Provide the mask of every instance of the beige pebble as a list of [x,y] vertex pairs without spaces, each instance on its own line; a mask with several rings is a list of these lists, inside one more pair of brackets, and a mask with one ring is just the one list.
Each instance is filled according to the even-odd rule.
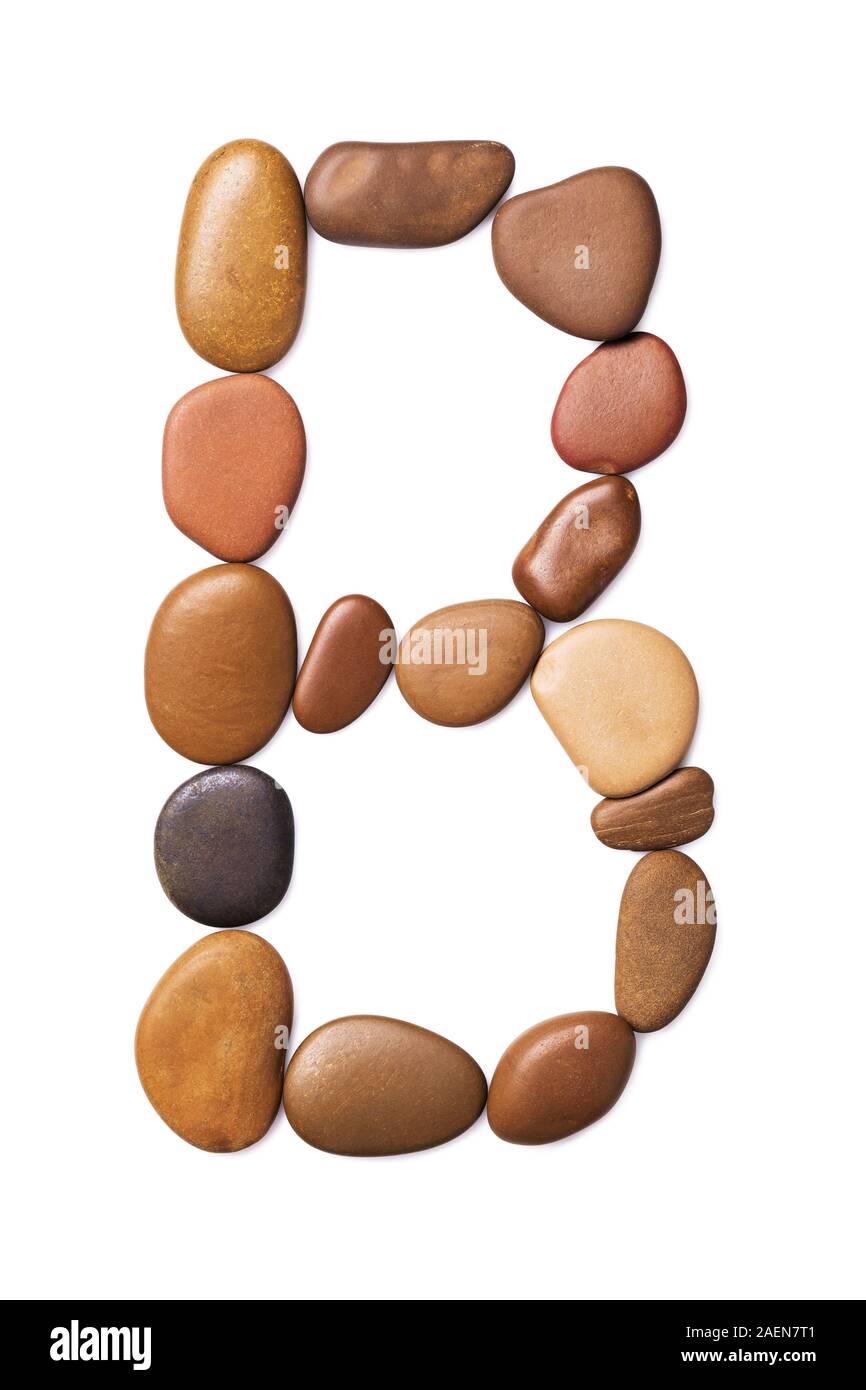
[[681,762],[691,742],[697,721],[699,697],[694,673],[686,656],[672,640],[650,626],[623,620],[595,620],[574,627],[550,644],[540,656],[531,680],[532,692],[541,712],[565,750],[594,790],[607,797],[629,796],[661,780]]

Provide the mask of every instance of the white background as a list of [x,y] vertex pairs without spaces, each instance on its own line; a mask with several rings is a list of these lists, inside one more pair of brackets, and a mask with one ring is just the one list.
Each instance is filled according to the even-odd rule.
[[[861,869],[862,593],[862,165],[853,5],[772,5],[228,5],[20,7],[11,21],[5,93],[4,329],[5,873],[2,985],[4,1280],[9,1295],[333,1299],[564,1299],[861,1295],[863,944]],[[137,1084],[131,1044],[138,1012],[157,977],[204,930],[172,909],[155,878],[150,837],[162,801],[195,768],[162,744],[145,715],[140,664],[150,618],[169,587],[213,560],[170,525],[160,494],[161,429],[174,400],[217,373],[184,343],[173,312],[173,257],[188,182],[210,150],[241,135],[276,143],[303,177],[320,150],[337,139],[494,138],[514,149],[517,193],[603,163],[631,165],[651,182],[663,217],[663,262],[643,325],[671,342],[686,372],[690,414],[676,446],[636,475],[644,530],[631,564],[587,616],[632,618],[660,627],[686,649],[702,685],[702,717],[691,757],[717,780],[717,825],[693,849],[719,901],[718,948],[697,997],[672,1027],[640,1039],[634,1077],[613,1113],[574,1139],[537,1150],[505,1145],[482,1122],[455,1143],[411,1158],[347,1161],[306,1147],[280,1115],[263,1143],[231,1157],[188,1148],[159,1121]],[[528,1025],[559,1012],[610,1007],[618,897],[635,857],[602,848],[588,826],[593,797],[524,693],[497,719],[473,729],[446,731],[416,718],[393,683],[360,722],[334,737],[309,736],[290,720],[254,761],[287,787],[297,818],[296,872],[288,897],[260,929],[285,957],[296,987],[295,1043],[324,1020],[349,1012],[393,1013],[433,1028],[467,1047],[490,1075],[503,1048]],[[435,607],[465,599],[514,596],[509,566],[548,508],[582,481],[551,449],[548,419],[563,379],[592,346],[555,331],[509,296],[492,267],[489,222],[458,244],[429,252],[371,252],[311,239],[307,313],[299,341],[274,373],[300,405],[310,440],[307,480],[287,531],[263,561],[292,597],[303,651],[325,606],[344,592],[368,591],[391,611],[399,630]]]

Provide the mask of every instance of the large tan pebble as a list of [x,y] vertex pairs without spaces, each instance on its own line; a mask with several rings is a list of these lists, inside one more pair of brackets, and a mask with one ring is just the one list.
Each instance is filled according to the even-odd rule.
[[135,1052],[140,1079],[149,1100],[167,1125],[189,1143],[214,1153],[240,1150],[260,1140],[270,1127],[279,1107],[284,1062],[293,1009],[292,984],[286,967],[277,951],[259,936],[245,931],[225,931],[199,940],[173,963],[157,984],[144,1007],[136,1031]]
[[591,787],[606,797],[627,797],[661,780],[680,763],[691,742],[696,725],[699,699],[697,683],[689,660],[672,640],[650,626],[623,620],[595,620],[570,629],[546,648],[533,671],[531,688],[539,709],[573,762],[578,766]]

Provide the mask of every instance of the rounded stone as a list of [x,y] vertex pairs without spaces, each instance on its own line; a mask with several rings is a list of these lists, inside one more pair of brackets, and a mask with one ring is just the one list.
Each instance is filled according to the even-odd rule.
[[202,924],[218,928],[236,928],[257,921],[273,910],[284,896],[291,880],[294,849],[294,824],[291,804],[285,790],[264,772],[249,766],[213,767],[190,778],[174,791],[161,810],[155,830],[154,849],[157,873],[166,895],[181,912]]
[[386,1017],[361,1015],[337,1019],[317,1029],[299,1045],[287,1069],[284,1086],[284,1106],[293,1129],[310,1145],[332,1153],[356,1156],[379,1156],[414,1152],[447,1142],[471,1126],[483,1111],[487,1092],[485,1076],[471,1055],[444,1037],[413,1024]]
[[434,247],[450,243],[465,235],[483,220],[503,195],[514,176],[514,157],[505,146],[493,141],[443,141],[399,144],[349,141],[332,145],[319,156],[306,179],[304,197],[310,222],[317,232],[332,241],[367,247]]
[[646,625],[625,620],[596,620],[575,626],[546,647],[535,668],[530,685],[537,705],[565,750],[593,789],[608,798],[634,795],[662,779],[680,763],[691,742],[697,721],[699,698],[694,672],[684,653],[669,637]]
[[316,630],[298,676],[293,701],[294,718],[308,731],[316,733],[335,732],[349,725],[369,707],[382,689],[392,669],[394,634],[392,621],[382,606],[366,595],[352,594],[336,600],[324,614]]
[[158,982],[143,1009],[136,1032],[135,1053],[140,1080],[148,1099],[168,1126],[191,1145],[213,1152],[233,1152],[259,1141],[270,1127],[279,1108],[285,1051],[293,1015],[292,985],[286,966],[272,946],[251,932],[227,932],[207,935],[179,957]]
[[675,847],[700,838],[710,827],[714,818],[714,783],[708,773],[696,766],[679,769],[660,782],[635,796],[600,801],[591,814],[592,827],[598,839],[611,848],[638,851],[658,850]]
[[623,478],[594,479],[575,490],[557,504],[517,555],[512,572],[514,584],[525,600],[544,617],[555,622],[572,621],[589,607],[625,565],[637,544],[641,523],[640,503],[633,485]]
[[713,894],[700,867],[686,855],[674,849],[646,854],[631,872],[622,894],[616,943],[615,989],[617,1011],[638,1032],[654,1031],[671,1022],[683,1010],[700,983],[712,953],[716,932],[716,908]]
[[250,564],[216,565],[189,576],[167,595],[153,619],[145,654],[145,697],[150,718],[160,735],[176,751],[195,762],[226,765],[247,758],[264,746],[278,729],[290,705],[296,670],[296,634],[293,610],[285,592],[269,573]]
[[645,309],[660,258],[661,232],[656,201],[647,183],[634,171],[616,166],[588,170],[555,184],[512,197],[497,210],[492,229],[493,256],[498,273],[510,292],[535,314],[561,330],[587,339],[617,339],[633,331]]
[[434,723],[451,727],[471,725],[492,717],[513,699],[531,672],[544,641],[544,624],[529,606],[510,600],[484,600],[453,605],[433,612],[412,626],[400,643],[396,673],[397,683],[406,701],[418,714]]
[[649,333],[637,333],[618,342],[603,344],[576,366],[564,384],[554,410],[551,427],[552,442],[560,457],[573,468],[600,474],[622,474],[641,467],[657,457],[675,441],[686,414],[686,388],[680,364],[670,347],[661,339]]
[[163,441],[163,494],[169,517],[185,535],[225,562],[252,561],[265,553],[279,536],[298,498],[305,471],[306,443],[303,421],[292,397],[275,380],[255,373],[222,377],[194,388],[175,404],[168,416]]
[[587,1012],[561,1015],[537,1024],[519,1036],[505,1051],[492,1077],[488,1102],[488,1120],[496,1136],[508,1142],[531,1145],[542,1144],[565,1138],[588,1126],[609,1111],[622,1094],[633,1066],[636,1051],[634,1034],[623,1019],[607,1012]]
[[231,372],[261,372],[281,359],[295,340],[302,319],[306,281],[306,219],[300,186],[291,165],[277,149],[259,140],[243,139],[225,144],[208,157],[195,176],[187,198],[181,226],[176,269],[176,307],[181,328],[192,349],[215,366]]

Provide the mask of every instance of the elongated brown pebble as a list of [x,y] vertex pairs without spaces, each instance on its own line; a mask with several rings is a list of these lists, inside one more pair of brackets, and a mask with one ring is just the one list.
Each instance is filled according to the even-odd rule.
[[603,474],[622,474],[641,467],[658,456],[671,445],[682,427],[686,410],[686,390],[681,368],[671,348],[661,339],[648,333],[637,333],[617,342],[604,344],[579,363],[564,384],[554,410],[551,427],[552,443],[563,460],[576,469]]
[[621,167],[603,167],[582,172],[553,185],[508,198],[495,215],[492,232],[493,255],[497,271],[510,292],[535,314],[563,331],[589,339],[617,339],[632,331],[644,312],[660,258],[661,232],[656,201],[647,183],[637,173]]
[[413,625],[400,642],[396,678],[403,697],[418,714],[434,723],[454,727],[475,724],[495,715],[515,696],[528,677],[544,642],[544,624],[528,605],[509,600],[484,600],[453,605],[433,612]]
[[183,214],[176,265],[176,307],[181,328],[192,349],[215,366],[234,372],[262,371],[281,359],[295,340],[302,319],[306,284],[306,219],[300,186],[291,165],[277,149],[259,140],[239,139],[221,147],[207,158],[193,180]]
[[359,717],[375,699],[386,682],[392,668],[394,631],[391,619],[382,606],[366,595],[352,594],[336,600],[324,614],[314,634],[297,679],[293,702],[294,714],[299,723],[311,733],[330,733],[342,729]]
[[638,1032],[654,1031],[671,1022],[687,1004],[701,980],[712,953],[716,932],[716,909],[713,894],[700,867],[686,855],[674,849],[646,854],[633,869],[623,890],[616,943],[615,987],[617,1012]]
[[512,575],[515,586],[528,603],[546,618],[556,622],[572,621],[589,607],[625,565],[637,544],[641,522],[640,506],[635,488],[623,478],[596,479],[576,489],[557,504],[522,548],[513,565]]
[[258,1141],[269,1129],[279,1107],[284,1062],[293,1009],[292,984],[283,960],[272,946],[252,932],[238,931],[210,935],[194,944],[174,962],[156,985],[141,1014],[135,1038],[135,1055],[141,1083],[150,1101],[166,1124],[188,1143],[214,1153],[240,1150]]
[[700,838],[711,826],[714,816],[714,785],[711,777],[702,768],[690,767],[679,769],[654,786],[634,796],[604,800],[598,803],[591,814],[591,823],[596,836],[607,846],[617,849],[644,851],[672,848]]
[[562,1015],[537,1024],[519,1036],[505,1051],[492,1077],[488,1102],[488,1122],[499,1138],[515,1143],[532,1145],[546,1143],[570,1136],[603,1116],[619,1099],[631,1073],[635,1055],[635,1040],[631,1028],[618,1016],[605,1012],[585,1012]]
[[361,1015],[337,1019],[318,1028],[300,1044],[287,1069],[284,1086],[284,1104],[288,1119],[300,1137],[313,1146],[333,1153],[355,1156],[380,1156],[413,1152],[448,1142],[473,1124],[483,1110],[487,1092],[486,1079],[475,1061],[461,1048],[444,1037],[413,1024],[386,1017]]
[[223,764],[239,761],[258,751],[273,736],[289,709],[295,679],[297,650],[295,622],[291,603],[279,583],[267,572],[253,565],[229,564],[210,567],[186,578],[167,595],[153,619],[145,654],[145,694],[148,711],[155,728],[170,746],[195,762]]
[[502,197],[514,174],[514,157],[505,146],[491,141],[444,141],[400,144],[348,141],[332,145],[319,156],[307,177],[304,193],[308,216],[317,233],[333,241],[365,247],[433,247],[453,242],[473,229]]

